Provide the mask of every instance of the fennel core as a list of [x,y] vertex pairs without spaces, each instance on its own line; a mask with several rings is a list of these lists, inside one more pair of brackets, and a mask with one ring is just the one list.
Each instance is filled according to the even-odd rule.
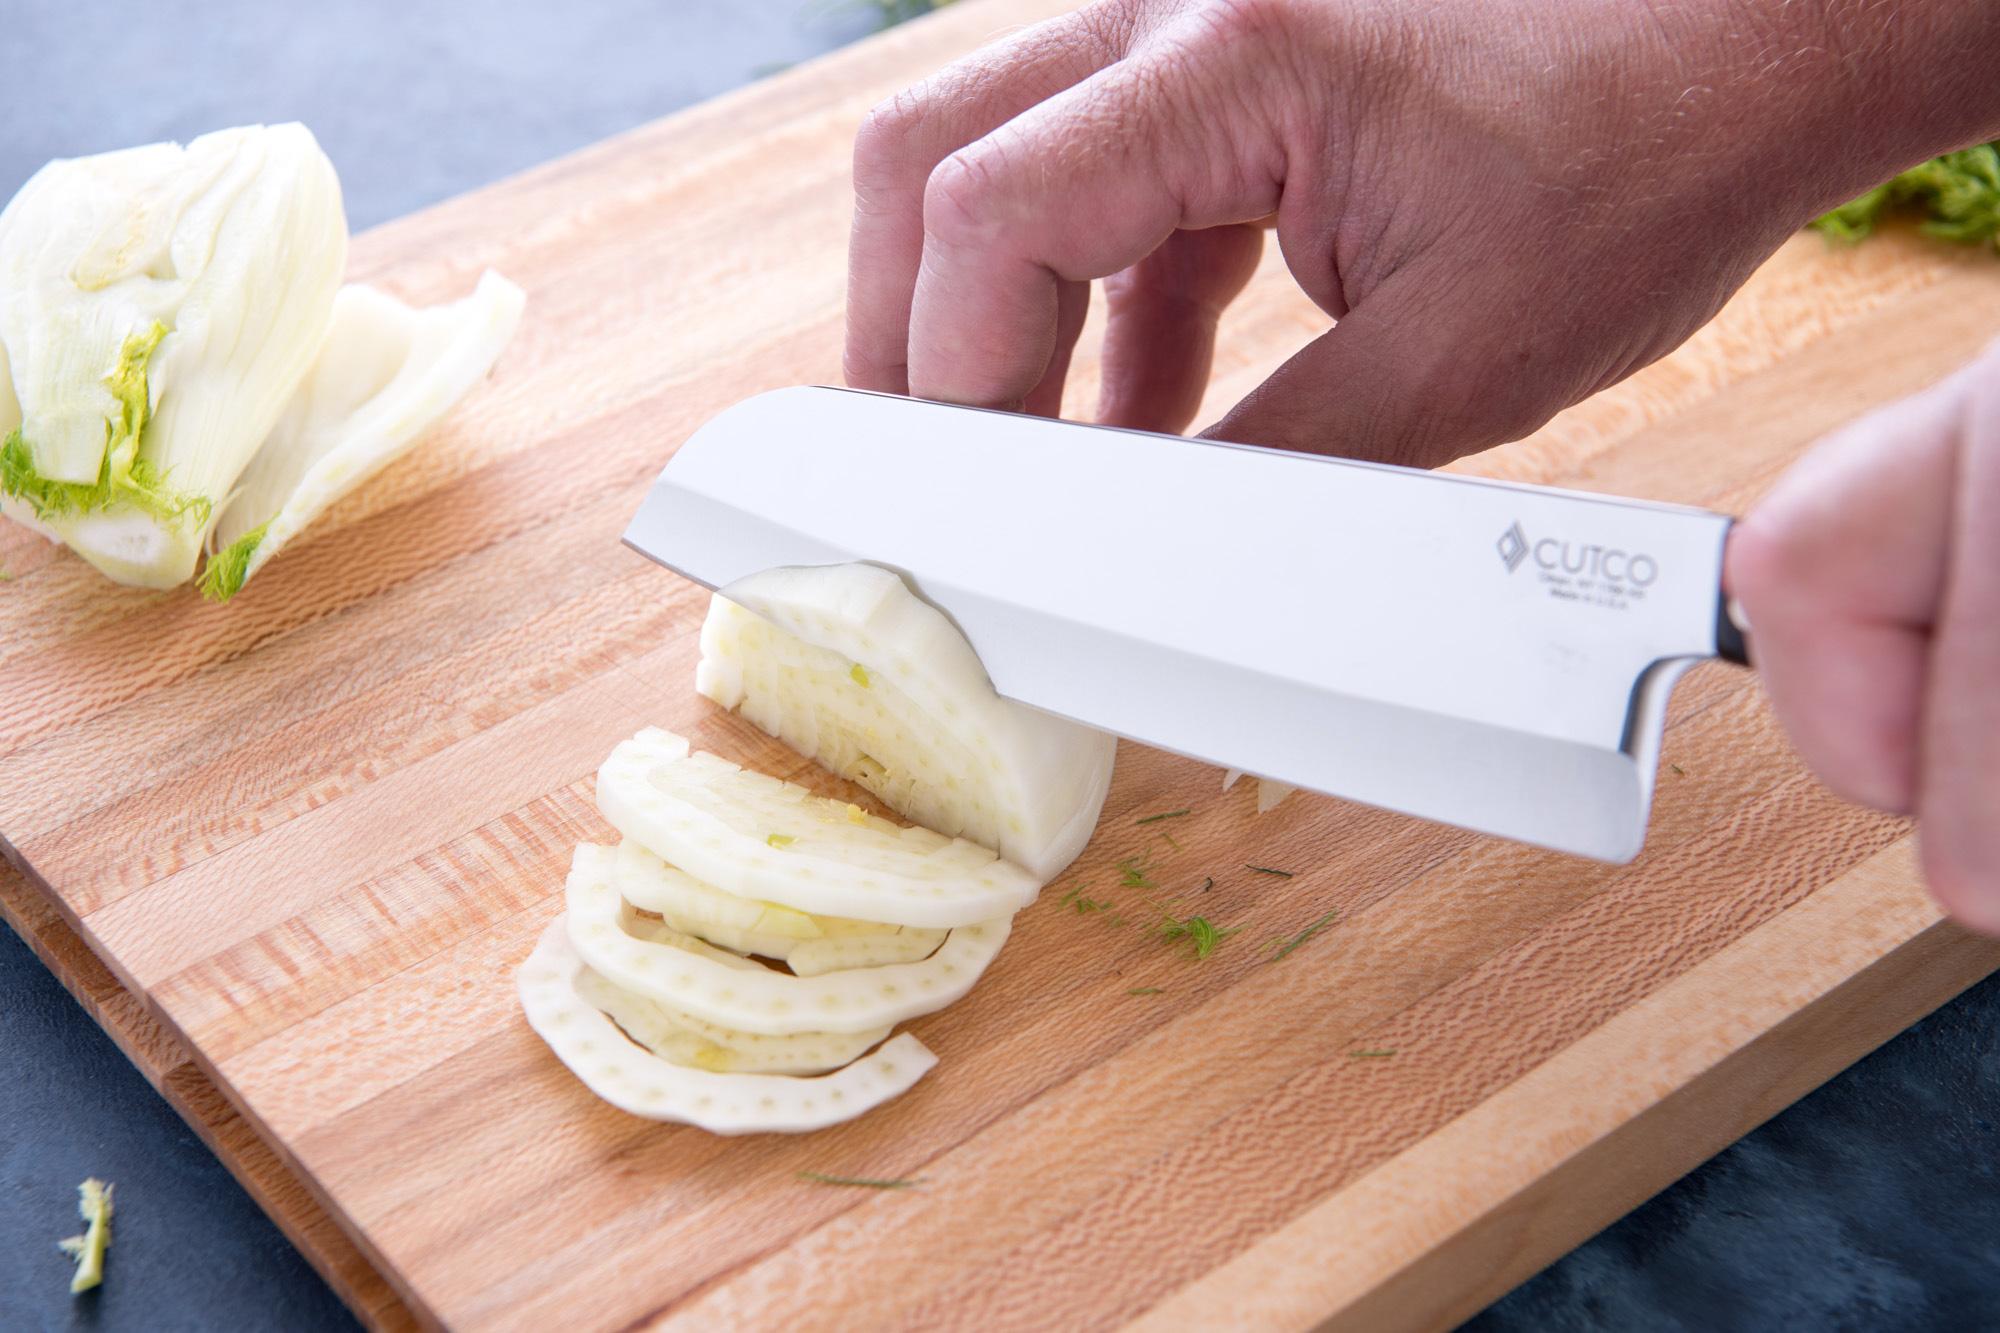
[[14,429],[0,445],[0,493],[26,501],[39,519],[87,514],[123,503],[165,521],[187,518],[205,525],[213,508],[207,496],[183,496],[171,490],[149,461],[137,455],[150,417],[150,393],[146,368],[169,329],[157,321],[146,333],[130,335],[122,344],[117,362],[102,383],[118,404],[115,413],[106,420],[106,447],[94,482],[53,481],[40,473],[22,426]]

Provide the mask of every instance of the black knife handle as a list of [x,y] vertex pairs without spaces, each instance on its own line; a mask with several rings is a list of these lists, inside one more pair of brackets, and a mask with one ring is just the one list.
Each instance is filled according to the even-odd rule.
[[1747,641],[1748,624],[1743,619],[1740,607],[1725,593],[1718,590],[1716,618],[1716,634],[1717,656],[1723,660],[1747,667],[1751,665]]
[[[1728,594],[1726,587],[1718,586],[1717,593],[1715,628],[1716,655],[1723,660],[1746,667],[1751,665],[1747,638],[1750,626],[1739,604]],[[1736,521],[1732,519],[1724,538],[1724,566],[1725,570],[1729,536],[1733,531]]]

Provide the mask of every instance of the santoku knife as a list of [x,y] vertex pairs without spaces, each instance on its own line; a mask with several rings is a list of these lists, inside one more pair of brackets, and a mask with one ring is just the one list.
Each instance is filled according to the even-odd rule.
[[637,551],[713,589],[771,567],[866,561],[893,568],[960,626],[1003,695],[1151,745],[1361,802],[1603,860],[1628,861],[1643,844],[1669,691],[1686,668],[1707,656],[1744,660],[1744,643],[1719,594],[1729,517],[1701,510],[832,389],[799,387],[766,393],[732,407],[699,429],[670,460],[624,536]]

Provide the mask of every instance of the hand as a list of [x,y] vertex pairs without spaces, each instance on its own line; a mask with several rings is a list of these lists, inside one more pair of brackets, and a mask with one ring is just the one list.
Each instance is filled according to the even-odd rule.
[[[1095,278],[1109,301],[1100,421],[1177,432],[1199,410],[1219,313],[1249,280],[1270,221],[1294,278],[1337,321],[1208,431],[1227,439],[1427,466],[1528,433],[1561,409],[1656,359],[1684,340],[1803,221],[1927,155],[2000,136],[2000,9],[1955,0],[1623,3],[1548,0],[1103,0],[978,53],[872,112],[857,142],[846,366],[855,387],[1054,414]],[[1991,363],[1834,439],[1738,528],[1727,563],[1777,708],[1807,761],[1844,795],[1920,816],[1925,870],[1948,909],[2000,934],[2000,361]]]
[[[1200,406],[1218,315],[1255,268],[1268,216],[1294,278],[1339,325],[1315,339],[1210,432],[1222,438],[1426,465],[1530,432],[1557,411],[1660,357],[1684,339],[1805,219],[1967,131],[1938,125],[1939,107],[2000,109],[2000,98],[1974,91],[2000,20],[1958,0],[1890,7],[1811,0],[1777,6],[1729,0],[1607,4],[1586,0],[1103,0],[977,53],[874,111],[857,141],[846,370],[855,387],[1054,414],[1094,279],[1103,278],[1109,303],[1101,421],[1178,432]],[[1936,53],[1917,79],[1898,66]]]
[[1929,391],[1871,415],[1834,434],[1790,472],[1734,530],[1727,555],[1727,581],[1751,623],[1750,647],[1779,717],[1801,755],[1836,793],[1879,808],[1918,816],[1921,858],[1931,890],[1947,909],[1973,928],[2000,935],[2000,344],[1980,361]]

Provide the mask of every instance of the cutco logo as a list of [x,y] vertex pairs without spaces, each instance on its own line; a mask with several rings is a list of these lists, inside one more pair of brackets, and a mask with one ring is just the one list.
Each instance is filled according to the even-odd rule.
[[1516,571],[1532,555],[1535,564],[1542,570],[1590,578],[1600,578],[1638,588],[1647,587],[1656,581],[1659,573],[1657,562],[1652,556],[1594,544],[1584,544],[1548,537],[1531,542],[1519,523],[1515,521],[1501,536],[1495,545],[1509,573]]
[[1650,554],[1552,536],[1531,538],[1517,520],[1499,536],[1494,546],[1509,575],[1531,565],[1538,582],[1547,586],[1549,596],[1560,600],[1579,601],[1620,609],[1643,596],[1660,576],[1659,562]]

